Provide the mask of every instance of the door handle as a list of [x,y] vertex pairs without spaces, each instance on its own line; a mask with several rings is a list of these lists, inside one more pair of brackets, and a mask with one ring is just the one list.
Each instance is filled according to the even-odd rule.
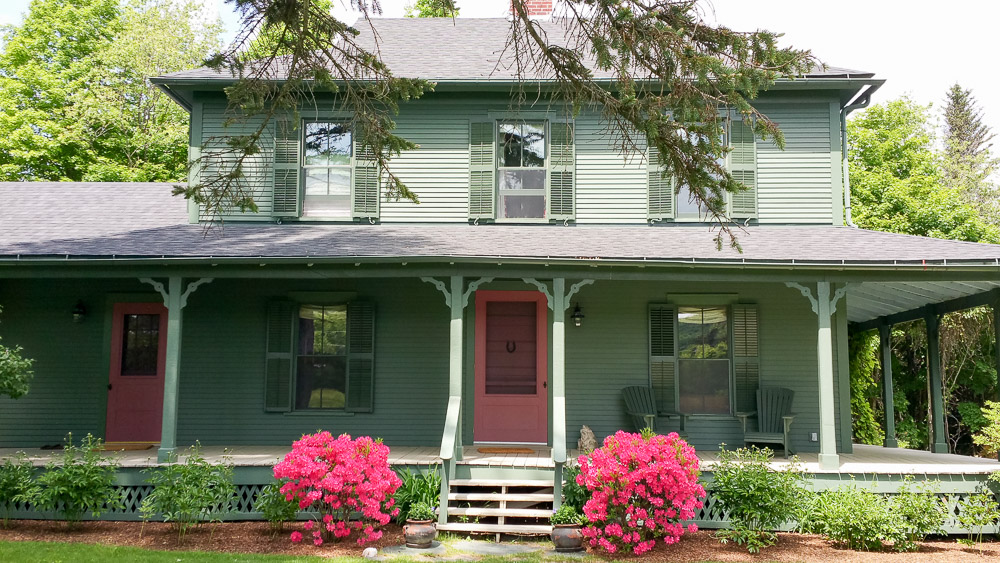
[[107,389],[110,390],[112,389],[112,385],[110,382],[107,386]]
[[544,381],[542,382],[543,388],[547,388],[547,381]]

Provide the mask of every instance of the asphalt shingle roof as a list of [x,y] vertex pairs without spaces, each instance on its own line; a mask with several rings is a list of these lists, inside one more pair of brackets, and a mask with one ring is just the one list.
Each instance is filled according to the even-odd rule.
[[[369,49],[377,52],[396,76],[437,81],[489,80],[502,81],[514,79],[516,70],[512,56],[504,51],[511,23],[504,18],[374,18],[371,26],[360,20],[356,25],[360,32],[359,43]],[[873,73],[834,67],[818,68],[807,74],[807,78],[873,78]],[[166,75],[157,80],[175,81],[229,78],[212,69],[199,68]],[[542,22],[550,41],[555,44],[565,44],[566,28],[557,21]],[[614,74],[591,65],[597,79],[612,78]],[[549,78],[541,75],[530,75],[523,76],[528,80]]]
[[0,183],[0,261],[35,258],[164,257],[200,258],[313,257],[354,257],[390,261],[406,258],[465,257],[487,261],[495,258],[684,261],[752,263],[793,262],[834,263],[841,262],[878,264],[968,261],[1000,264],[1000,245],[951,241],[830,226],[753,226],[738,234],[744,253],[727,248],[717,252],[709,228],[694,226],[546,226],[429,224],[231,223],[207,232],[202,225],[188,223],[186,201],[170,194],[171,184],[117,183]]

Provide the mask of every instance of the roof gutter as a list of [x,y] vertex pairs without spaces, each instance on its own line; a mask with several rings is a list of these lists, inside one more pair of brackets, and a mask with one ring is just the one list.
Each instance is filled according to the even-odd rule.
[[879,81],[870,84],[853,99],[854,103],[850,103],[841,109],[840,113],[842,160],[843,195],[846,225],[853,228],[859,228],[853,222],[852,217],[851,194],[849,176],[848,149],[848,138],[846,125],[847,115],[854,110],[865,108],[870,104],[872,95],[883,85],[885,81]]

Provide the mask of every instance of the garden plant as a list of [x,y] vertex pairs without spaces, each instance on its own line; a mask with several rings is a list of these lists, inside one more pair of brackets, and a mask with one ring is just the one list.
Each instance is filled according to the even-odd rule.
[[[676,434],[657,435],[647,431],[640,434],[619,431],[605,439],[601,448],[579,458],[580,473],[576,481],[588,490],[591,496],[582,509],[588,522],[582,533],[591,545],[608,553],[628,550],[637,555],[648,552],[661,537],[667,545],[677,542],[685,530],[684,521],[692,519],[703,504],[706,490],[698,483],[699,462],[694,449]],[[697,528],[692,524],[686,528],[692,532]]]
[[718,462],[713,469],[712,493],[728,516],[730,528],[717,531],[716,536],[723,543],[730,541],[745,546],[750,553],[757,553],[760,549],[774,544],[778,540],[774,530],[793,519],[802,500],[808,493],[804,488],[805,479],[797,459],[793,459],[788,469],[778,470],[769,467],[774,452],[767,448],[741,448],[734,451],[726,450],[723,445]]
[[260,512],[263,518],[268,521],[273,534],[281,533],[284,529],[284,524],[295,519],[299,509],[297,500],[288,498],[281,492],[282,482],[275,481],[263,488],[257,496],[254,507],[256,511]]
[[395,506],[400,512],[396,518],[396,522],[400,525],[404,523],[411,506],[417,503],[423,503],[433,506],[438,504],[440,495],[441,477],[436,465],[424,473],[411,471],[407,466],[396,471],[402,483],[394,494]]
[[88,434],[78,447],[73,444],[72,434],[68,433],[63,450],[57,461],[48,462],[44,472],[35,479],[39,489],[35,499],[36,505],[43,510],[51,510],[62,516],[71,528],[88,512],[96,518],[107,510],[122,508],[122,502],[114,487],[114,479],[119,463],[116,458],[102,454],[102,441]]
[[191,527],[206,522],[221,521],[222,517],[231,511],[236,492],[233,482],[233,466],[227,463],[210,464],[200,453],[200,445],[196,444],[189,451],[183,464],[178,462],[176,455],[172,455],[166,466],[148,469],[143,472],[148,475],[147,483],[153,486],[153,491],[143,499],[139,510],[146,521],[160,515],[164,522],[172,523],[178,534],[178,539],[182,540]]
[[7,458],[0,467],[0,521],[6,528],[15,503],[32,502],[38,490],[33,481],[34,467],[23,452],[19,452],[16,456]]
[[412,521],[430,521],[435,519],[435,514],[432,505],[425,502],[416,502],[410,506],[407,512],[406,519]]
[[574,506],[566,504],[562,504],[559,509],[554,512],[551,518],[551,523],[554,525],[581,525],[584,521],[583,517]]
[[[312,535],[312,542],[318,546],[329,540],[341,540],[356,532],[358,545],[378,540],[382,535],[381,528],[399,513],[393,495],[401,485],[401,480],[390,467],[388,461],[389,448],[380,441],[364,436],[353,440],[347,433],[335,438],[329,432],[322,431],[305,436],[293,443],[292,450],[273,469],[274,478],[285,481],[280,490],[290,500],[297,500],[299,509],[317,511],[321,516],[321,521],[307,520],[302,527]],[[304,540],[303,534],[297,530],[290,535],[293,543]],[[351,520],[354,513],[360,515],[358,520]]]
[[1000,519],[1000,504],[997,503],[995,494],[991,488],[991,484],[1000,481],[1000,472],[993,472],[989,477],[986,482],[979,485],[976,492],[958,503],[959,513],[957,517],[960,525],[968,531],[968,537],[957,541],[967,545],[981,545],[984,527],[995,525]]
[[563,501],[563,505],[567,505],[571,506],[578,512],[582,512],[583,507],[590,497],[589,491],[577,482],[577,477],[580,473],[580,468],[576,465],[568,466],[564,469],[564,481],[562,489]]

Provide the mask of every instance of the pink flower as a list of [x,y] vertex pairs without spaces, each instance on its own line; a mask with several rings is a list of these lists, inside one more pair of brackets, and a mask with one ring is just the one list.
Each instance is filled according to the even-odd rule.
[[314,521],[312,520],[308,520],[304,523],[303,528],[306,530],[310,530],[312,529],[314,525]]
[[316,537],[313,541],[314,545],[317,546],[317,547],[322,545],[323,543],[323,539],[320,537]]
[[298,531],[293,531],[290,536],[290,538],[293,543],[297,543],[301,542],[303,538],[302,534]]

